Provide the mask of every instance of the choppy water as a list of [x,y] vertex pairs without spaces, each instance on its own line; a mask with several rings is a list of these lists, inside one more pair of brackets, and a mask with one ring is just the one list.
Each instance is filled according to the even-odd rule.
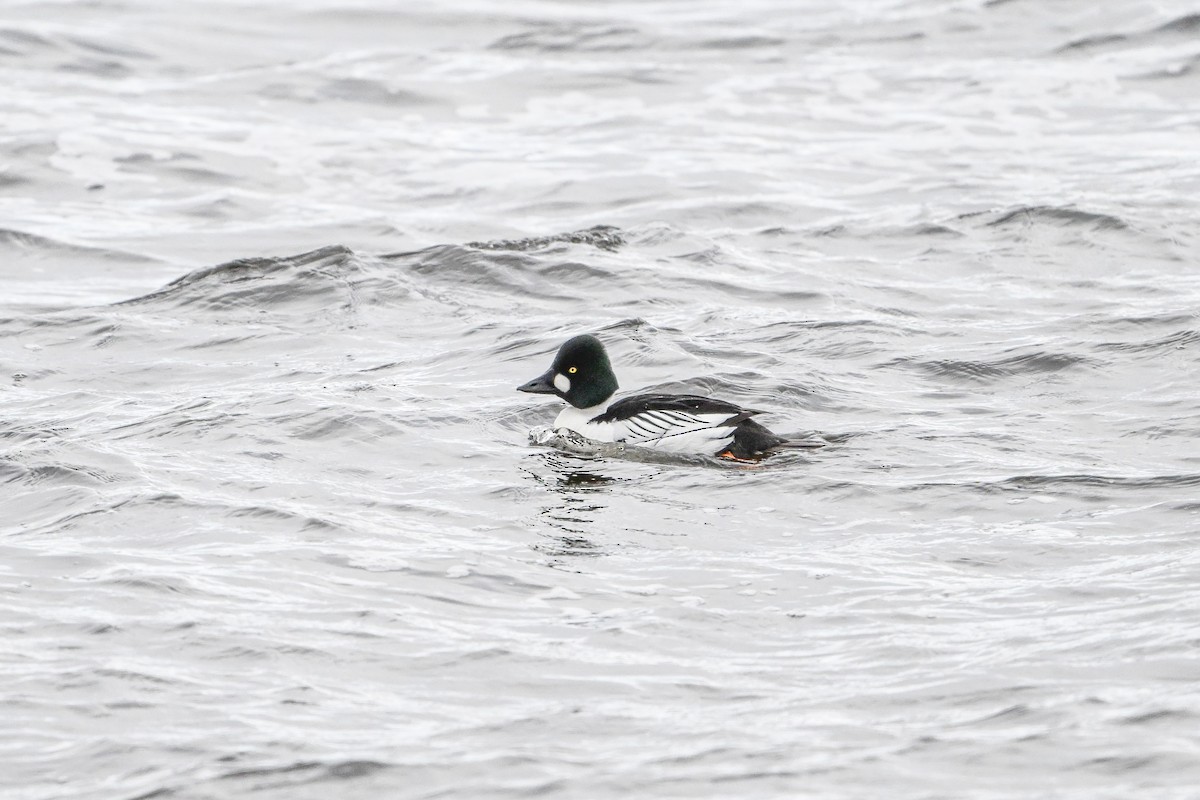
[[[1194,798],[1200,789],[1200,16],[1188,2],[784,2],[510,3],[132,2],[9,2],[0,15],[0,666],[0,793],[6,798],[879,798]],[[764,410],[774,431],[825,435],[832,446],[746,468],[699,461],[577,456],[528,441],[558,408],[512,389],[542,371],[562,339],[587,330],[608,341],[623,387],[709,392]]]

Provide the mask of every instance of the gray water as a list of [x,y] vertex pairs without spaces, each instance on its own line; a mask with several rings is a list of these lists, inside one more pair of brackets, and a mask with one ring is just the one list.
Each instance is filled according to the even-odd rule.
[[[7,800],[71,798],[1194,798],[1200,796],[1200,18],[1190,2],[907,0],[583,3],[571,2],[54,2],[33,0],[0,7],[0,751],[0,794]],[[544,370],[563,339],[588,330],[607,341],[623,388],[702,392],[760,409],[773,431],[825,438],[828,447],[748,465],[616,454],[591,458],[536,443],[558,404],[513,389]]]

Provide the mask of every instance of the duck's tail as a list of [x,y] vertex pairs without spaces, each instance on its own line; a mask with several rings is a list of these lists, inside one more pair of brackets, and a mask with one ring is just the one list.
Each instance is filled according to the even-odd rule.
[[785,439],[785,440],[771,448],[772,450],[793,449],[812,449],[824,447],[829,443],[815,439]]
[[755,461],[783,449],[809,449],[823,447],[827,443],[814,439],[792,439],[779,436],[773,433],[753,420],[748,419],[738,424],[728,447],[724,451],[717,453],[718,457],[741,461]]

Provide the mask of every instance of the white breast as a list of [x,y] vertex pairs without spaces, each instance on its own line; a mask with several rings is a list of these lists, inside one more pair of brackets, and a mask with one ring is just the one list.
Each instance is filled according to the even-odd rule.
[[606,411],[608,403],[585,409],[579,409],[568,405],[557,417],[554,424],[555,430],[565,428],[575,432],[589,439],[600,442],[612,442],[619,441],[615,436],[614,423],[594,423],[590,420]]

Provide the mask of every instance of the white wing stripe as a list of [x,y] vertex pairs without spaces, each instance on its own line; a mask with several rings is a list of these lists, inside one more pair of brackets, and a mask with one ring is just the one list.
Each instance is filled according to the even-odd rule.
[[646,435],[654,435],[659,429],[653,425],[652,421],[641,417],[631,417],[628,422]]
[[725,429],[720,427],[734,415],[726,413],[692,414],[675,410],[651,409],[631,416],[617,423],[624,429],[624,435],[617,439],[635,443],[656,443],[666,439],[692,434],[706,433],[713,439],[725,438],[733,433],[732,428]]
[[625,420],[628,429],[631,435],[640,439],[645,438],[655,438],[657,434],[654,429],[648,427],[640,417],[636,416]]
[[646,418],[664,431],[670,428],[674,423],[667,415],[659,411],[649,411],[641,415]]

